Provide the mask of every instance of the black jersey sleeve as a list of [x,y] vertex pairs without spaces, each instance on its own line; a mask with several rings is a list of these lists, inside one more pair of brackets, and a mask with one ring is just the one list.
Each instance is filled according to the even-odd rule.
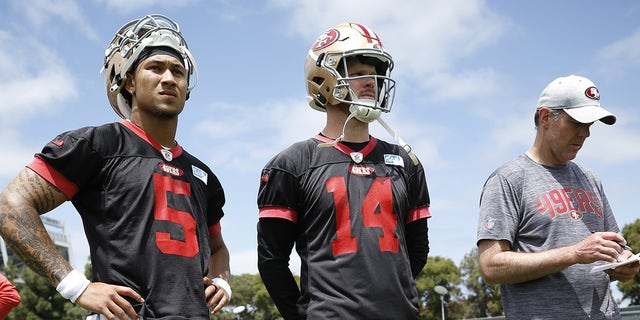
[[289,258],[295,241],[297,226],[289,220],[276,218],[260,218],[258,224],[258,269],[264,284],[273,300],[277,308],[285,320],[296,319],[302,319],[296,305],[301,295],[299,288],[288,266],[289,262]]
[[103,165],[103,157],[96,151],[92,141],[96,138],[102,138],[108,135],[103,128],[86,127],[75,130],[66,132],[59,135],[44,146],[41,152],[36,154],[36,157],[41,159],[59,172],[67,179],[81,189],[86,185],[91,183],[99,173]]
[[422,219],[409,223],[406,227],[406,239],[412,274],[414,279],[419,275],[426,263],[429,251],[428,228],[428,219]]

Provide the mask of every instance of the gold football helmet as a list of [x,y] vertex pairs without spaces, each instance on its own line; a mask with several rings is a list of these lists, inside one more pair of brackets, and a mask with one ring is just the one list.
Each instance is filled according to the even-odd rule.
[[[385,50],[380,39],[374,31],[367,27],[356,23],[341,23],[324,32],[313,44],[308,52],[305,65],[305,72],[309,104],[314,110],[325,111],[326,104],[335,105],[341,103],[351,105],[352,112],[358,112],[357,119],[368,122],[375,120],[383,112],[389,112],[393,103],[395,91],[395,80],[391,78],[390,74],[393,68],[393,59]],[[370,77],[377,83],[376,100],[358,99],[349,86],[349,81],[357,78]],[[376,75],[367,75],[356,77],[348,77],[347,60],[351,58],[357,58],[364,63],[376,66]]]

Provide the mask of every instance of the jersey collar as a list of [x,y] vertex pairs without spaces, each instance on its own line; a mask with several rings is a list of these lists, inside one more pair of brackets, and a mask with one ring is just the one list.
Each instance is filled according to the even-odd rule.
[[[368,154],[372,151],[377,144],[378,140],[374,137],[370,135],[370,140],[366,146],[357,152],[362,154],[363,158],[366,158]],[[349,156],[355,151],[350,148],[341,142],[339,142],[334,145],[334,149],[335,148],[348,156]],[[319,134],[313,137],[322,142],[330,143],[334,141],[334,139],[329,138]]]
[[[162,154],[164,148],[141,128],[139,127],[129,120],[124,119],[119,121],[119,122],[134,133],[142,139],[146,141],[153,146],[156,150]],[[182,154],[183,150],[181,146],[176,142],[176,145],[172,148],[166,150],[163,152],[169,151],[171,154],[171,158],[174,159],[178,157]],[[167,157],[163,155],[163,157]]]

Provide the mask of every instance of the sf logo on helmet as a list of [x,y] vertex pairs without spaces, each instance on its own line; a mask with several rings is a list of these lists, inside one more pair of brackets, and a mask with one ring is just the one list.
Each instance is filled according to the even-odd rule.
[[589,98],[594,100],[598,100],[600,99],[600,95],[598,90],[597,88],[592,86],[592,87],[587,88],[585,91],[585,95]]
[[314,43],[311,48],[314,51],[316,51],[324,48],[334,43],[339,37],[339,31],[335,29],[330,29],[320,36]]

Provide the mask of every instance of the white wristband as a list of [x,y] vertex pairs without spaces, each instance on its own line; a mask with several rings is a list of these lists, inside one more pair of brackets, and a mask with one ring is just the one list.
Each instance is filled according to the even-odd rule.
[[75,270],[73,270],[67,274],[57,286],[56,289],[64,298],[69,299],[73,304],[77,299],[84,291],[88,286],[90,282],[83,274]]
[[213,283],[222,288],[227,293],[229,301],[231,298],[232,292],[230,286],[228,282],[222,278],[216,278],[212,279]]

